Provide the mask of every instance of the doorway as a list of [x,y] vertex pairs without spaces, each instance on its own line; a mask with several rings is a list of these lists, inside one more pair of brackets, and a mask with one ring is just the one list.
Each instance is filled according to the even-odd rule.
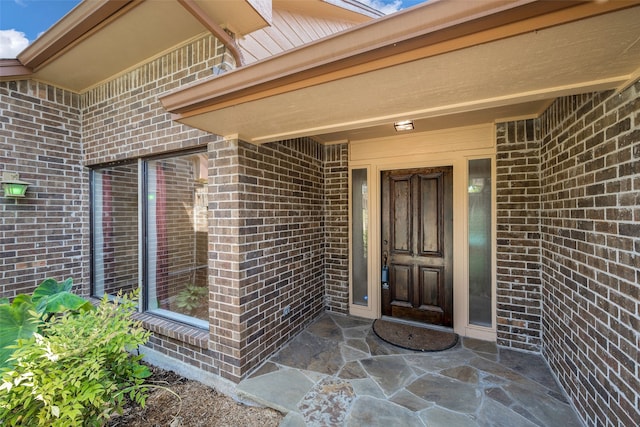
[[447,327],[453,327],[453,166],[383,171],[381,175],[381,261],[388,269],[388,281],[382,285],[381,304],[382,315]]

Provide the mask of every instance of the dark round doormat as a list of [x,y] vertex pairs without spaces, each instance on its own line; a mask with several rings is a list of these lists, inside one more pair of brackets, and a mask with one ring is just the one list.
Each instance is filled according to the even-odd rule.
[[455,346],[458,340],[458,335],[452,332],[441,331],[402,323],[378,319],[373,322],[373,330],[376,335],[383,340],[393,345],[406,349],[427,352],[442,351]]

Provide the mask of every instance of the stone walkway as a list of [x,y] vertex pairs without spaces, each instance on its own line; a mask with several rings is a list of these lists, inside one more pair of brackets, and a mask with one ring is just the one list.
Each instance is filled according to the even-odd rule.
[[496,344],[464,338],[453,348],[444,352],[424,353],[400,349],[381,341],[371,330],[371,322],[356,318],[325,314],[236,387],[237,394],[288,414],[280,426],[445,426],[449,427],[482,426],[557,426],[568,427],[581,425],[542,359],[537,355],[496,348]]

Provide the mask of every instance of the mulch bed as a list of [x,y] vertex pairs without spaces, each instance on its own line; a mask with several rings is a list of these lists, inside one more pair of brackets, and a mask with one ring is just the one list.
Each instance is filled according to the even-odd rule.
[[267,427],[271,426],[275,427],[279,425],[284,415],[272,409],[248,406],[238,402],[197,381],[189,380],[173,372],[151,366],[153,374],[148,380],[149,383],[156,384],[171,390],[178,395],[180,399],[167,390],[160,388],[150,390],[144,409],[130,401],[125,407],[122,415],[114,415],[106,425],[110,427],[122,426],[133,427],[167,426],[174,427],[256,426]]

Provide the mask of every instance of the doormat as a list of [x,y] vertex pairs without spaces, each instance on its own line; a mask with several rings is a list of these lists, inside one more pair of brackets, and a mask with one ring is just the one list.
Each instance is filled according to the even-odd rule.
[[458,339],[458,335],[452,332],[441,331],[402,323],[378,319],[373,322],[373,330],[376,335],[387,343],[406,349],[427,352],[443,351],[456,345]]

